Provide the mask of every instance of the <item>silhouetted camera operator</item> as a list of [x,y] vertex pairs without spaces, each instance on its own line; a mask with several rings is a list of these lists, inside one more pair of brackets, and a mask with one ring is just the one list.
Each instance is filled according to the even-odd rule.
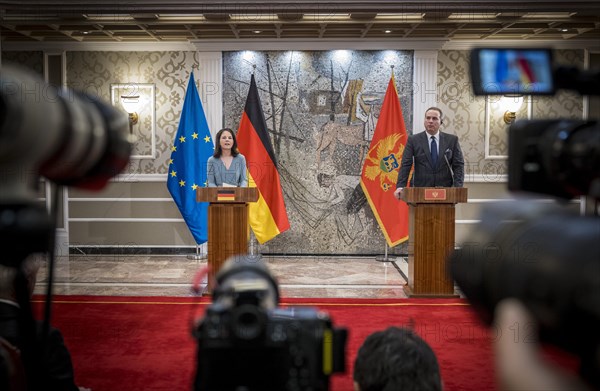
[[[595,205],[593,215],[586,216],[569,213],[564,206],[530,201],[503,202],[483,209],[481,221],[460,249],[452,254],[450,264],[454,278],[483,320],[489,323],[495,322],[501,335],[496,339],[497,361],[501,386],[508,389],[584,389],[590,386],[600,388],[600,252],[600,219],[597,214],[600,197],[600,125],[595,121],[558,119],[554,120],[523,120],[515,122],[509,130],[508,186],[510,190],[546,194],[565,200],[575,197],[588,197]],[[545,49],[477,49],[472,52],[471,73],[476,95],[499,94],[553,94],[556,88],[571,88],[583,94],[600,94],[600,71],[584,72],[569,68],[552,68],[552,51]],[[578,356],[581,360],[580,377],[566,375],[540,358],[538,341],[553,344]]]
[[[36,200],[36,189],[41,176],[58,185],[73,186],[93,190],[101,189],[127,165],[131,151],[131,143],[128,137],[128,115],[93,97],[68,90],[60,90],[46,84],[38,76],[23,69],[5,66],[0,69],[0,246],[2,253],[0,263],[3,267],[14,269],[14,282],[15,301],[19,308],[19,316],[15,318],[1,318],[1,322],[11,322],[2,330],[18,330],[13,340],[18,341],[28,390],[44,390],[50,386],[44,383],[46,366],[44,353],[50,334],[49,316],[51,303],[56,211],[52,210],[50,214]],[[31,310],[24,262],[32,253],[49,253],[48,286],[44,320],[39,332]]]

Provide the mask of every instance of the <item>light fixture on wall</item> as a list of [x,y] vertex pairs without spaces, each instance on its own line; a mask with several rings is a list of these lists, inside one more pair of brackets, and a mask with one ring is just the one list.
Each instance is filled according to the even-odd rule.
[[131,158],[148,159],[152,159],[157,157],[156,150],[156,130],[155,85],[150,83],[145,83],[132,82],[128,83],[110,84],[111,103],[129,115],[129,122],[130,138],[134,143],[134,153]]
[[120,95],[122,105],[125,110],[129,115],[130,133],[133,133],[133,125],[137,124],[139,119],[138,111],[139,111],[141,102],[140,95]]
[[501,98],[500,107],[506,109],[506,110],[503,116],[504,121],[507,125],[513,123],[516,119],[516,113],[522,105],[523,101],[523,95],[519,95],[515,94],[516,95],[506,95]]

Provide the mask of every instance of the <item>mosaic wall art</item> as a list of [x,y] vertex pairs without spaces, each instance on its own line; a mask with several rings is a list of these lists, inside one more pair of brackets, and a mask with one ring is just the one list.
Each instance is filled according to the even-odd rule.
[[244,107],[251,73],[255,75],[267,124],[277,159],[291,229],[265,244],[263,252],[276,253],[301,252],[335,254],[359,254],[380,253],[384,251],[385,242],[359,184],[363,161],[375,128],[386,89],[393,70],[407,128],[412,128],[412,101],[411,96],[413,55],[411,51],[276,51],[270,52],[225,52],[223,57],[224,75],[224,125],[236,130]]

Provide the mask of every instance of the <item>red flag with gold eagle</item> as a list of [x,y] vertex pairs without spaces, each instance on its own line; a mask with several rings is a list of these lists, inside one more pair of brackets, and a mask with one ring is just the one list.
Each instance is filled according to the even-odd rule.
[[372,141],[363,166],[360,182],[362,188],[389,246],[393,247],[407,240],[409,228],[408,219],[408,207],[406,203],[398,201],[394,196],[401,159],[408,136],[406,130],[398,95],[395,86],[395,80],[392,75],[388,85]]

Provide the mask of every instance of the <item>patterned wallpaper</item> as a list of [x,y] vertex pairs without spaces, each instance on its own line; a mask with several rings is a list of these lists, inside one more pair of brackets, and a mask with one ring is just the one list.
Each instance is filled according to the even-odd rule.
[[2,65],[7,65],[12,64],[16,65],[23,66],[32,70],[40,75],[43,75],[44,67],[43,63],[44,53],[41,51],[2,51],[1,54],[2,61]]
[[[441,130],[458,136],[465,159],[465,180],[470,175],[482,174],[487,175],[505,174],[505,165],[503,161],[485,160],[484,144],[486,113],[486,98],[473,96],[469,74],[469,51],[452,51],[438,51],[438,105],[445,113],[445,124]],[[495,145],[499,142],[495,140]]]
[[[170,155],[170,148],[177,129],[189,76],[193,66],[198,63],[197,52],[79,52],[67,52],[67,78],[69,87],[100,96],[109,102],[111,98],[110,93],[111,84],[123,84],[150,83],[155,85],[156,147],[156,159],[132,159],[126,172],[131,173],[153,174],[157,173],[166,174],[168,170],[167,161]],[[143,127],[135,130],[139,144],[133,154],[147,154],[150,137],[148,131],[150,124],[142,119],[137,127]]]
[[[473,96],[469,74],[469,51],[446,50],[438,52],[438,105],[444,111],[446,124],[442,130],[458,136],[465,156],[466,168],[465,175],[482,175],[491,181],[497,180],[498,175],[503,175],[507,173],[506,159],[493,157],[508,155],[508,127],[503,121],[504,107],[500,101],[500,97],[489,97],[489,110],[486,111],[486,98]],[[583,101],[581,97],[571,92],[559,91],[554,97],[532,97],[532,118],[581,118],[583,107]],[[583,67],[583,50],[558,50],[554,52],[556,63]],[[517,112],[517,119],[526,119],[528,110],[526,101]],[[485,135],[486,121],[489,121],[489,136],[487,141]],[[486,141],[489,147],[489,154],[492,158],[486,158],[485,151]]]

